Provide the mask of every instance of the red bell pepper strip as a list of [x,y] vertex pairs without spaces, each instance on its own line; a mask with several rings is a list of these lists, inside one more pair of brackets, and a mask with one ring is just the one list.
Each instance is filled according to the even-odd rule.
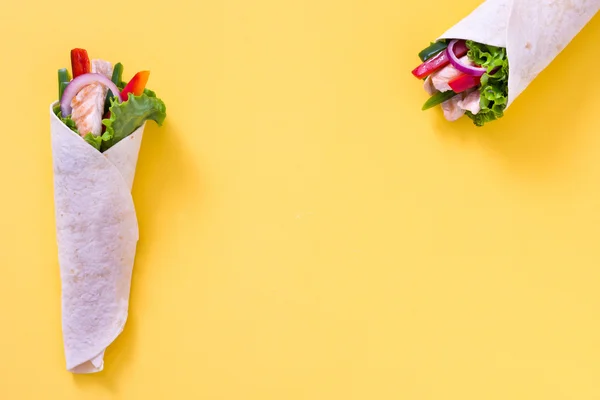
[[144,91],[144,89],[149,77],[150,71],[140,71],[130,80],[121,92],[121,98],[123,101],[127,101],[129,92],[136,96],[141,95]]
[[[441,51],[438,55],[434,57],[429,59],[412,71],[412,74],[419,79],[422,79],[428,76],[446,66],[450,64],[450,60],[446,52],[447,51]],[[465,41],[460,41],[455,45],[454,49],[456,56],[460,58],[466,55],[468,51]]]
[[475,87],[479,85],[482,78],[466,74],[463,74],[451,80],[448,84],[455,93],[461,93],[467,90]]
[[71,50],[71,62],[73,79],[83,74],[90,73],[91,69],[90,61],[86,50],[84,49],[75,48]]

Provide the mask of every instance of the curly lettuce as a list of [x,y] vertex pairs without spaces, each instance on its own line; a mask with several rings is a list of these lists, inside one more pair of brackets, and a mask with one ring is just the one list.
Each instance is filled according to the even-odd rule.
[[102,145],[105,138],[102,137],[106,134],[104,134],[100,136],[95,136],[91,133],[88,133],[88,134],[84,136],[84,140],[95,148],[100,151],[102,150]]
[[166,107],[163,101],[157,98],[154,93],[148,90],[138,97],[130,93],[127,100],[120,103],[114,99],[111,99],[110,114],[110,118],[101,121],[106,127],[105,132],[100,136],[101,140],[100,150],[105,151],[132,133],[143,124],[146,120],[154,120],[160,127],[166,118]]
[[466,44],[469,50],[468,55],[469,59],[478,65],[486,68],[487,72],[481,78],[481,101],[480,99],[481,110],[477,115],[467,111],[467,116],[472,119],[475,125],[482,126],[489,122],[502,117],[506,108],[508,99],[508,86],[509,66],[506,49],[504,48],[487,45],[467,40]]

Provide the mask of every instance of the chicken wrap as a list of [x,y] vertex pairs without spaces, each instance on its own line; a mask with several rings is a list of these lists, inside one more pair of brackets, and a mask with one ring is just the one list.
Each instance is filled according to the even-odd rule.
[[98,59],[90,61],[84,49],[74,49],[71,53],[73,80],[66,68],[58,70],[59,101],[52,104],[50,108],[52,153],[53,157],[55,210],[62,297],[62,328],[67,370],[74,373],[89,373],[102,371],[105,350],[123,330],[128,314],[130,285],[138,237],[138,225],[131,190],[144,128],[147,120],[153,120],[161,126],[166,116],[166,106],[153,92],[145,88],[149,73],[143,70],[127,82],[122,81],[123,66]]
[[452,122],[465,115],[473,120],[475,125],[480,126],[502,117],[506,109],[551,62],[585,26],[600,9],[600,0],[487,0],[469,15],[442,35],[419,54],[422,63],[412,72],[415,77],[424,80],[424,89],[430,96],[422,110],[426,110],[441,105],[445,118]]

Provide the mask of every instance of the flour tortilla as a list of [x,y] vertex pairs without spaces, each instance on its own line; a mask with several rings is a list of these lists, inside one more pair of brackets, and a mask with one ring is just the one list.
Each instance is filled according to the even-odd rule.
[[138,225],[131,190],[145,124],[104,153],[98,151],[62,123],[52,111],[54,104],[50,107],[52,149],[54,170],[55,211],[62,292],[62,326],[67,369],[74,373],[91,373],[102,371],[105,350],[123,330],[127,318],[131,278],[138,237]]
[[528,86],[572,40],[600,9],[600,0],[487,0],[468,16],[442,35],[439,39],[459,39],[470,40],[481,43],[506,48],[509,64],[508,105],[512,103]]

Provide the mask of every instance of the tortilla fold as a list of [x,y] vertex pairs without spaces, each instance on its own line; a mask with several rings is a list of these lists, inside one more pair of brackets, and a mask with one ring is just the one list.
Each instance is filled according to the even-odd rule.
[[558,55],[585,26],[600,9],[600,0],[487,0],[465,18],[442,35],[439,39],[459,39],[470,40],[489,45],[506,48],[509,64],[508,105],[512,103],[528,86]]
[[138,238],[138,224],[131,192],[137,161],[145,124],[102,154],[62,123],[53,112],[54,103],[50,108],[51,135],[54,175],[55,212],[62,295],[62,327],[67,370],[74,373],[93,373],[103,370],[105,350],[121,333],[127,320],[131,278]]

